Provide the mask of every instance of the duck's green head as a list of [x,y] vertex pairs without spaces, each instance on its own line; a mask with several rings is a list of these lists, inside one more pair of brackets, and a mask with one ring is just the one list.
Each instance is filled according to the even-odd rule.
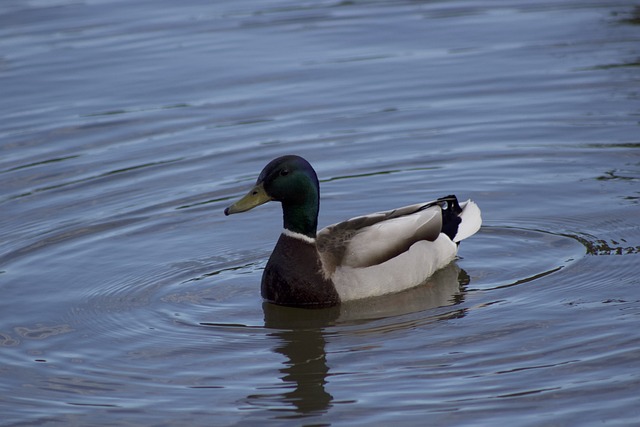
[[278,201],[282,203],[284,222],[284,227],[289,230],[315,238],[317,226],[317,218],[319,207],[319,185],[316,173],[310,164],[300,156],[288,155],[273,160],[263,169],[258,178],[255,185],[244,197],[225,209],[225,215],[244,212],[269,201]]

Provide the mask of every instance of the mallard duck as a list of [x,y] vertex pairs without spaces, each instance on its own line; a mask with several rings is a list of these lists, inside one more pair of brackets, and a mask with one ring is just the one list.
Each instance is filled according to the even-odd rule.
[[304,158],[293,155],[287,155],[273,160],[265,166],[252,189],[238,201],[225,209],[225,215],[243,212],[270,201],[277,201],[282,203],[284,228],[264,269],[261,285],[262,297],[267,301],[281,305],[315,307],[336,305],[342,302],[382,295],[407,289],[421,284],[436,271],[446,266],[456,258],[458,242],[478,232],[482,221],[479,207],[469,200],[460,204],[453,194],[430,202],[416,204],[392,210],[357,217],[317,230],[319,206],[319,182],[315,171]]

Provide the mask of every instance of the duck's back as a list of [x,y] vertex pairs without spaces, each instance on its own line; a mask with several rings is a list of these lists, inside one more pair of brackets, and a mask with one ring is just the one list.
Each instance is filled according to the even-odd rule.
[[448,196],[438,200],[356,218],[324,228],[318,232],[317,245],[325,270],[329,273],[333,284],[342,301],[371,297],[399,291],[419,285],[436,271],[444,267],[456,258],[458,241],[475,234],[481,223],[480,211],[472,200],[459,204],[455,196]]

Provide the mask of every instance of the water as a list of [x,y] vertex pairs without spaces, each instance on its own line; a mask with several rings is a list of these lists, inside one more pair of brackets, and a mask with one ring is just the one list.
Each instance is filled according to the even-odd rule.
[[[0,7],[0,178],[0,425],[403,425],[485,425],[504,421],[519,425],[632,425],[640,420],[640,338],[640,175],[639,104],[640,6],[628,1],[434,1],[308,2],[268,1],[224,2],[5,0]],[[226,218],[222,209],[246,190],[268,160],[291,152],[310,159],[323,182],[320,225],[453,193],[476,200],[483,210],[484,228],[460,247],[460,260],[417,289],[383,298],[313,312],[261,303],[259,277],[282,226],[278,205],[268,205],[242,215]]]

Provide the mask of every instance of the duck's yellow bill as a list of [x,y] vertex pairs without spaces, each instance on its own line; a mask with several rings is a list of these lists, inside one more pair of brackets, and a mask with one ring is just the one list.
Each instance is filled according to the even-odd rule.
[[247,211],[255,207],[272,200],[272,199],[266,192],[262,183],[260,183],[253,187],[244,197],[225,209],[224,214],[228,215]]

